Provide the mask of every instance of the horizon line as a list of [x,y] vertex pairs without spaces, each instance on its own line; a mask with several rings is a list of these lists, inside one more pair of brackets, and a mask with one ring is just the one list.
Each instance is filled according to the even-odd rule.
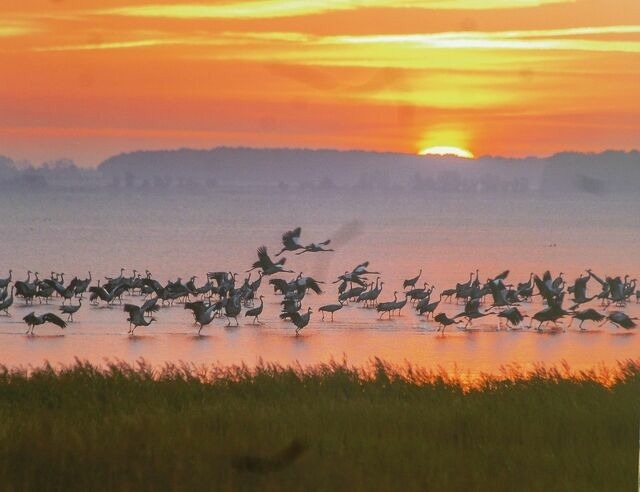
[[324,147],[298,147],[276,146],[256,147],[249,145],[219,145],[211,147],[193,147],[185,146],[156,149],[142,148],[134,150],[126,150],[115,153],[103,159],[97,165],[82,166],[77,164],[72,157],[56,157],[43,161],[38,164],[34,163],[29,159],[16,159],[0,152],[0,158],[9,159],[14,165],[23,163],[38,168],[46,164],[67,160],[77,167],[87,169],[96,169],[106,162],[117,157],[141,153],[179,152],[183,151],[206,152],[218,150],[279,151],[326,152],[347,153],[356,153],[380,155],[393,155],[435,160],[477,161],[489,159],[522,161],[531,159],[546,160],[562,154],[576,154],[590,156],[611,152],[627,154],[640,153],[640,148],[627,149],[617,148],[609,148],[597,151],[563,150],[544,155],[538,155],[514,156],[487,154],[476,156],[472,158],[465,158],[450,154],[442,155],[411,153],[407,152],[352,148],[348,149],[343,149]]

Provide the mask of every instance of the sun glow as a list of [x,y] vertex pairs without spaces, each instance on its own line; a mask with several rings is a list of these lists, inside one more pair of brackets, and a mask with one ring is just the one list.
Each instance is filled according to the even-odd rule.
[[472,159],[475,157],[470,151],[456,147],[450,146],[435,146],[424,149],[419,152],[419,155],[426,155],[449,156],[453,156],[461,158]]

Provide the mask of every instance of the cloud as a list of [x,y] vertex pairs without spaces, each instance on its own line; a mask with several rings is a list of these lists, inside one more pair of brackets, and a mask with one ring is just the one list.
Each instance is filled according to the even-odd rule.
[[456,32],[425,34],[420,34],[340,36],[327,37],[322,41],[329,44],[350,45],[364,44],[381,46],[390,45],[396,45],[400,47],[414,47],[453,49],[533,50],[597,51],[604,52],[621,52],[636,53],[640,52],[640,41],[636,41],[609,39],[602,40],[594,39],[566,39],[566,37],[584,34],[596,34],[629,33],[636,34],[640,33],[640,26],[610,26],[601,28],[584,28],[549,30],[491,32]]
[[41,29],[38,26],[32,23],[24,21],[14,21],[0,20],[0,37],[7,37],[22,36],[32,34],[37,32]]
[[105,42],[95,43],[91,43],[76,45],[65,45],[45,47],[37,47],[32,50],[38,52],[63,51],[74,51],[97,50],[123,49],[130,48],[137,48],[159,46],[164,46],[174,44],[184,44],[184,40],[158,39],[140,39],[142,40]]
[[573,0],[408,0],[401,1],[391,0],[249,0],[251,1],[228,2],[215,5],[193,4],[188,3],[135,5],[98,10],[93,14],[138,17],[152,17],[182,19],[233,19],[244,18],[257,19],[290,17],[319,14],[333,11],[352,10],[363,8],[415,8],[431,10],[482,10],[528,8],[560,3],[573,3]]
[[[449,32],[431,33],[321,36],[297,32],[229,32],[211,34],[201,33],[189,36],[174,36],[155,32],[153,38],[104,41],[106,42],[36,47],[33,51],[62,51],[97,50],[154,47],[168,45],[245,47],[249,44],[268,49],[268,57],[273,61],[282,60],[293,61],[298,60],[305,63],[331,64],[332,60],[340,64],[352,59],[355,65],[375,66],[389,64],[395,66],[407,66],[401,62],[405,57],[413,61],[408,67],[421,66],[416,56],[423,50],[447,50],[451,49],[476,50],[584,51],[634,53],[640,52],[640,40],[618,39],[610,35],[640,35],[640,26],[628,25],[539,30],[523,30],[488,32]],[[228,51],[204,54],[210,58],[256,60],[266,58],[262,50]],[[590,39],[590,36],[609,35],[606,39]],[[319,57],[310,56],[314,51]]]

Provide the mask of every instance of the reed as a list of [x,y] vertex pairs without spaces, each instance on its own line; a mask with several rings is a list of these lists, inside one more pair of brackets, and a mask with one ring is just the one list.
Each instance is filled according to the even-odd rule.
[[114,363],[99,367],[79,361],[70,367],[0,370],[0,490],[417,490],[509,490],[633,490],[637,485],[640,402],[640,365],[634,362],[622,363],[613,371],[572,372],[569,367],[539,368],[528,372],[510,367],[497,377],[483,376],[474,380],[410,367],[396,368],[377,360],[368,368],[355,368],[339,362],[307,368],[270,365],[222,367],[168,366],[157,369],[142,362],[135,365]]

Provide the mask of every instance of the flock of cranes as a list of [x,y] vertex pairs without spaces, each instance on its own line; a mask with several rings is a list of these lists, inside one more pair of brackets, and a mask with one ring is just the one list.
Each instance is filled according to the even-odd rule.
[[[347,302],[362,302],[364,306],[374,307],[380,314],[380,318],[387,315],[390,320],[394,313],[399,314],[410,301],[418,315],[430,316],[439,326],[437,330],[443,333],[447,326],[465,324],[460,328],[466,331],[475,319],[495,314],[498,319],[498,328],[506,327],[519,328],[526,317],[518,308],[524,303],[531,302],[532,297],[540,295],[547,307],[531,315],[530,329],[537,322],[536,330],[541,331],[543,326],[552,324],[554,328],[559,328],[558,321],[566,316],[579,321],[578,328],[583,331],[584,321],[607,322],[625,329],[634,328],[636,319],[619,310],[606,311],[611,304],[622,309],[633,296],[640,302],[640,291],[636,290],[636,279],[613,277],[600,278],[589,269],[571,285],[567,285],[562,272],[554,279],[548,270],[540,277],[531,273],[528,281],[514,285],[504,283],[509,274],[507,270],[481,284],[478,271],[471,272],[467,282],[459,283],[453,288],[443,290],[436,299],[431,299],[435,287],[424,282],[422,287],[415,287],[423,273],[421,269],[416,277],[404,280],[401,299],[397,299],[399,291],[394,291],[394,300],[377,302],[384,283],[377,277],[375,282],[367,283],[363,275],[375,273],[367,271],[368,263],[363,263],[351,272],[347,272],[337,280],[342,282],[339,288],[338,304],[323,305],[319,311],[331,313],[331,318]],[[451,318],[444,312],[435,313],[443,300],[453,302],[454,297],[457,304],[464,303],[464,309]],[[600,292],[591,296],[587,296],[587,285],[592,278],[600,285]],[[600,301],[602,313],[591,307],[582,310],[583,305],[596,300]],[[570,295],[571,306],[564,310],[563,305],[566,293]],[[487,309],[483,310],[483,305],[488,305]]]
[[[49,278],[41,278],[38,272],[28,272],[25,280],[14,281],[11,269],[7,278],[0,279],[0,311],[10,317],[9,309],[18,297],[26,304],[49,303],[54,297],[60,299],[59,314],[52,312],[37,315],[33,311],[22,318],[33,336],[35,327],[49,322],[64,329],[82,307],[86,295],[90,305],[121,305],[129,322],[129,334],[134,335],[137,328],[150,326],[161,307],[178,303],[191,312],[199,333],[216,318],[226,317],[228,327],[243,314],[255,325],[260,325],[264,307],[264,296],[259,294],[265,278],[269,277],[268,284],[281,299],[279,318],[291,322],[297,335],[311,320],[312,308],[303,306],[308,293],[322,294],[324,282],[299,273],[288,280],[275,275],[296,273],[284,267],[288,259],[280,256],[287,252],[296,254],[330,252],[330,240],[304,245],[300,242],[301,231],[299,227],[282,235],[282,247],[272,260],[265,245],[257,248],[257,259],[246,272],[245,278],[239,282],[237,273],[222,271],[208,272],[200,286],[195,275],[185,282],[180,278],[162,285],[148,270],[143,273],[134,270],[132,276],[126,276],[124,267],[118,276],[106,277],[93,284],[91,273],[84,279],[76,277],[66,284],[63,273],[51,272]],[[443,334],[450,325],[466,331],[476,319],[495,315],[498,320],[498,328],[565,329],[557,324],[564,317],[579,321],[578,328],[583,331],[585,322],[608,323],[626,329],[634,328],[636,319],[630,317],[622,310],[633,297],[640,303],[640,290],[636,290],[636,279],[606,276],[600,277],[588,269],[569,286],[561,273],[555,279],[548,270],[541,276],[531,273],[527,281],[515,284],[507,283],[508,270],[481,283],[478,270],[471,272],[467,280],[435,295],[435,286],[425,282],[420,283],[422,270],[414,277],[403,281],[402,289],[393,291],[393,299],[379,301],[385,284],[379,272],[369,269],[369,262],[364,262],[338,276],[330,285],[337,285],[337,302],[320,306],[318,311],[333,322],[335,314],[349,304],[377,311],[379,318],[398,316],[409,305],[419,315],[438,323],[437,331]],[[540,296],[546,306],[529,316],[521,311],[523,305],[530,302],[534,296]],[[442,309],[442,302],[464,306],[460,312],[450,317]],[[136,295],[145,298],[141,305],[122,301],[125,295],[129,301]],[[588,288],[590,281],[600,290],[589,296]],[[532,321],[527,325],[523,322],[528,316]],[[251,279],[256,269],[258,278]],[[565,309],[565,296],[569,300]]]

